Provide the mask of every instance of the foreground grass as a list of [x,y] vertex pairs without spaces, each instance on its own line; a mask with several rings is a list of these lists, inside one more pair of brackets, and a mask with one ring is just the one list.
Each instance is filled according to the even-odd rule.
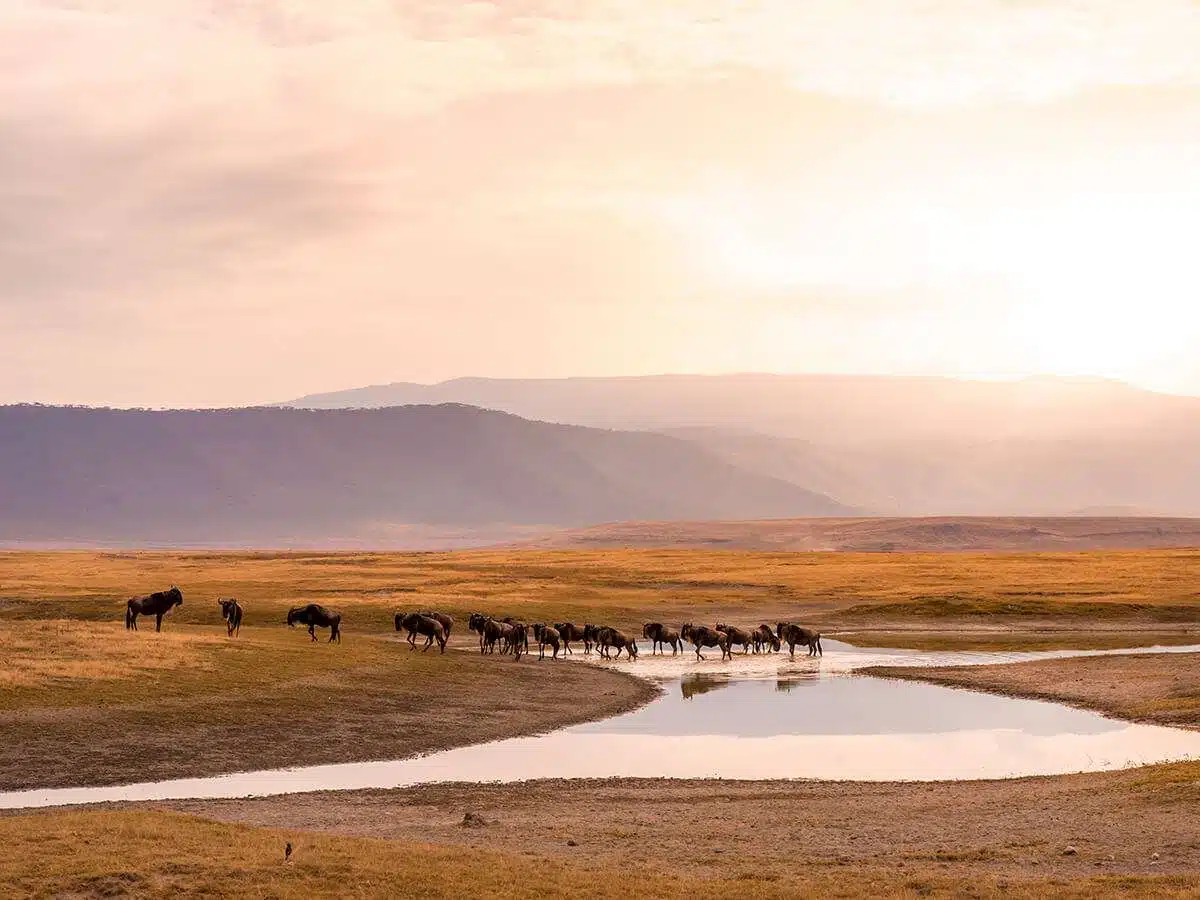
[[[1200,878],[1188,876],[1129,876],[1015,881],[1011,878],[955,876],[933,866],[900,871],[866,868],[812,867],[784,875],[762,872],[732,859],[722,875],[688,875],[685,861],[665,861],[660,870],[589,863],[586,849],[579,852],[577,861],[467,847],[448,847],[221,824],[187,816],[157,812],[69,812],[0,817],[0,840],[8,850],[0,859],[0,897],[169,897],[206,896],[272,898],[370,897],[630,897],[694,897],[698,892],[719,891],[754,898],[809,896],[840,897],[1042,897],[1049,893],[1067,897],[1188,897],[1200,890]],[[289,840],[295,848],[292,862],[284,863],[282,849]]]

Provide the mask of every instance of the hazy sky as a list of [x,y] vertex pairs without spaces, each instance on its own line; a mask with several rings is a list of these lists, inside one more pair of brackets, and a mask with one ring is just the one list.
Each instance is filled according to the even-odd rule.
[[160,405],[242,404],[370,383],[477,375],[529,376],[765,370],[973,374],[1094,373],[1200,394],[1200,6],[1190,0],[662,0],[523,0],[456,4],[445,0],[0,0],[0,400]]

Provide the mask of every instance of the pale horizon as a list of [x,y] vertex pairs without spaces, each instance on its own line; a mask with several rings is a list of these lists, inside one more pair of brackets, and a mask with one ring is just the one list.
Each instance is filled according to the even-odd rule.
[[1200,207],[1200,10],[1187,0],[940,4],[871,0],[618,2],[490,4],[254,1],[233,8],[190,0],[81,0],[68,9],[34,0],[0,1],[0,43],[14,73],[0,85],[0,342],[0,402],[185,408],[243,406],[396,381],[430,384],[458,377],[540,378],[745,372],[922,375],[983,379],[1084,375],[1192,397],[1200,393],[1200,270],[1193,261]]

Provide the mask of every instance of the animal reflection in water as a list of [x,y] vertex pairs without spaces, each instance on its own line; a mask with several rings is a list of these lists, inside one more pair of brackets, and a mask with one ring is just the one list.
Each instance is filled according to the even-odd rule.
[[728,687],[731,683],[729,678],[702,674],[695,674],[683,678],[680,683],[681,692],[684,699],[689,700],[695,696]]
[[805,682],[814,681],[819,678],[816,672],[810,673],[783,678],[778,678],[775,683],[775,691],[786,693],[791,691]]

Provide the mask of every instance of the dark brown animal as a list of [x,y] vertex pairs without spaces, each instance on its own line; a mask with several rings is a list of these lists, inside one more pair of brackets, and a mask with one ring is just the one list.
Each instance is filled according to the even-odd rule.
[[447,640],[450,638],[454,623],[454,619],[447,614],[435,611],[419,610],[416,614],[438,621],[444,629]]
[[475,612],[469,616],[468,623],[468,627],[470,631],[479,633],[479,646],[481,654],[485,652],[485,627],[488,617],[481,613]]
[[[596,633],[596,645],[604,659],[618,659],[623,649],[631,660],[635,660],[638,655],[636,640],[611,627],[599,627]],[[613,647],[618,648],[615,657],[610,653]]]
[[643,637],[652,642],[652,655],[666,645],[672,646],[673,656],[682,651],[682,641],[679,634],[661,623],[646,623],[643,627]]
[[127,610],[125,620],[127,630],[138,630],[137,619],[139,615],[154,615],[156,620],[156,632],[160,632],[163,617],[175,606],[183,605],[183,595],[178,587],[172,586],[169,590],[153,593],[145,597],[132,598],[127,601]]
[[584,638],[585,654],[590,654],[597,641],[596,638],[600,627],[593,624],[585,624],[583,629],[584,633]]
[[553,659],[557,659],[561,645],[561,635],[557,628],[538,623],[533,626],[534,635],[539,647],[539,659],[544,659],[544,651],[547,645],[553,648]]
[[720,647],[722,654],[722,659],[731,658],[727,636],[722,632],[702,626],[696,626],[689,623],[683,625],[680,631],[682,639],[693,644],[697,658],[701,660],[704,659],[701,652],[702,648],[709,647]]
[[427,638],[422,652],[426,652],[435,641],[439,645],[440,652],[444,654],[447,641],[445,629],[438,620],[418,613],[410,613],[397,623],[397,628],[404,627],[409,633],[410,652],[415,649],[415,641],[418,634]]
[[756,653],[765,652],[778,652],[781,648],[781,642],[769,625],[763,623],[751,633],[754,641],[754,650]]
[[585,641],[585,628],[568,622],[562,623],[555,623],[554,627],[559,633],[562,640],[563,648],[567,654],[572,654],[571,642]]
[[528,646],[528,627],[523,624],[515,624],[511,626],[512,630],[509,641],[509,645],[515,661],[519,661],[523,652],[527,652]]
[[227,623],[227,632],[230,637],[236,636],[240,631],[240,626],[242,622],[244,611],[238,601],[232,597],[228,599],[219,599],[218,603],[222,611],[222,617]]
[[742,646],[744,654],[748,654],[753,644],[753,638],[751,633],[735,626],[730,626],[722,623],[718,623],[714,626],[716,631],[724,632],[727,636],[729,647]]
[[515,626],[512,624],[500,621],[488,617],[483,623],[481,652],[494,654],[499,643],[502,655],[510,652]]
[[794,657],[795,645],[802,644],[808,646],[808,656],[824,655],[820,640],[821,636],[818,632],[790,623],[777,622],[776,635],[781,641],[789,646],[789,654]]
[[340,627],[342,618],[341,614],[329,610],[317,604],[309,604],[303,607],[298,607],[290,609],[287,615],[287,625],[292,628],[298,623],[306,626],[313,642],[318,641],[315,632],[315,627],[328,627],[330,631],[329,643],[336,641],[340,643],[341,635]]

